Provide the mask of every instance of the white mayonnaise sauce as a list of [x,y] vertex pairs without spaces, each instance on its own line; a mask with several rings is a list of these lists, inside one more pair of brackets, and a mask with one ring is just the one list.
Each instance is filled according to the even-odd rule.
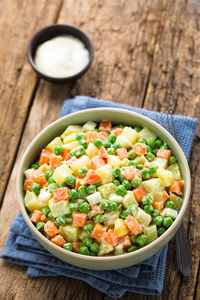
[[45,42],[38,47],[36,51],[35,59],[35,63],[38,69],[43,73],[49,76],[61,78],[66,77],[72,76],[78,73],[88,64],[89,60],[89,53],[82,41],[72,36],[59,36]]

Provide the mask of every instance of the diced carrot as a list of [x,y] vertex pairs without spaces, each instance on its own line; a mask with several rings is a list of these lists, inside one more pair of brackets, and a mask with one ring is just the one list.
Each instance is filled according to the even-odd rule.
[[44,173],[39,169],[35,170],[34,169],[32,176],[33,181],[37,183],[41,186],[45,184],[46,184],[47,181]]
[[137,155],[143,155],[147,154],[147,149],[146,144],[142,143],[137,143],[132,146],[132,147],[134,151]]
[[144,188],[142,187],[144,186],[141,186],[137,187],[137,188],[133,190],[133,192],[135,199],[139,202],[141,202],[143,197],[147,195],[147,194]]
[[128,153],[126,148],[120,148],[116,150],[117,157],[118,155],[120,159],[128,158]]
[[105,132],[101,131],[103,132],[98,132],[97,134],[97,138],[101,140],[105,140],[109,137],[108,136]]
[[152,204],[154,208],[155,209],[156,209],[160,212],[163,210],[164,206],[164,201],[159,201],[161,202],[153,202],[153,204]]
[[25,179],[24,184],[24,190],[29,191],[31,191],[31,187],[30,189],[31,184],[35,181],[32,179]]
[[98,223],[96,225],[95,223],[93,230],[91,234],[91,237],[95,239],[100,242],[102,241],[106,234],[106,232],[107,228],[104,226]]
[[135,235],[137,235],[141,233],[142,232],[142,228],[140,224],[138,222],[132,215],[129,215],[125,220],[125,222],[127,225],[130,231]]
[[69,149],[64,149],[63,154],[62,152],[62,156],[63,160],[68,161],[70,158],[69,153],[72,151]]
[[136,177],[139,177],[137,178],[142,179],[141,171],[136,168],[131,166],[132,167],[126,167],[124,171],[124,174],[127,180],[131,180]]
[[81,243],[79,242],[72,242],[71,245],[72,243],[72,248],[74,252],[79,252],[80,246],[81,248]]
[[119,239],[117,235],[113,230],[109,229],[106,234],[104,238],[105,241],[114,246],[116,246],[118,243]]
[[184,194],[182,193],[183,187],[183,181],[175,181],[171,186],[169,190],[170,193],[175,193],[179,195],[180,195]]
[[162,196],[164,201],[165,201],[169,198],[169,194],[164,190],[163,189]]
[[127,247],[131,246],[131,241],[129,235],[125,235],[125,236],[120,237],[118,243],[118,244],[123,246],[123,248],[127,248]]
[[75,226],[80,227],[84,227],[87,221],[87,214],[80,212],[76,212],[73,217],[73,221],[72,225]]
[[42,149],[41,156],[40,154],[39,164],[40,166],[45,163],[49,164],[51,155],[52,155],[52,152],[46,149]]
[[91,184],[93,184],[99,181],[100,181],[101,177],[97,174],[96,173],[94,170],[90,169],[87,173],[85,179],[86,183]]
[[122,135],[120,134],[124,131],[123,130],[122,128],[118,128],[114,130],[112,130],[112,134],[113,133],[117,136]]
[[104,166],[106,164],[104,160],[101,156],[94,156],[91,160],[91,167],[94,171],[95,170],[100,167]]
[[105,211],[101,209],[99,205],[95,204],[93,205],[91,205],[91,207],[92,215],[95,216],[99,214],[105,213],[103,212]]
[[42,212],[38,210],[34,210],[33,215],[32,215],[30,220],[32,221],[30,222],[37,224],[39,222],[40,222],[42,216]]
[[66,165],[69,166],[70,165],[78,159],[74,156],[66,162]]
[[66,242],[62,236],[58,234],[59,235],[57,235],[51,239],[51,243],[52,242],[57,245],[61,247],[63,247],[63,246]]
[[111,121],[108,121],[105,120],[101,121],[101,122],[99,126],[99,130],[104,131],[110,132],[112,127],[111,126]]
[[88,143],[92,143],[97,137],[98,136],[96,131],[89,131],[84,134],[84,138]]
[[54,223],[55,222],[49,221],[48,220],[46,224],[45,222],[44,229],[45,233],[50,237],[53,238],[57,233],[58,235],[59,230],[58,229]]
[[169,159],[171,155],[171,150],[163,149],[159,149],[156,156],[159,158],[162,158]]
[[57,168],[63,160],[63,157],[61,155],[57,155],[53,153],[51,156],[50,161],[50,163],[49,163],[52,168]]
[[106,150],[102,145],[99,150],[99,151],[98,155],[103,158],[106,159],[108,158],[108,154]]
[[70,192],[69,188],[65,187],[61,188],[60,188],[53,190],[54,201],[55,203],[60,202],[60,201],[69,199],[69,190]]

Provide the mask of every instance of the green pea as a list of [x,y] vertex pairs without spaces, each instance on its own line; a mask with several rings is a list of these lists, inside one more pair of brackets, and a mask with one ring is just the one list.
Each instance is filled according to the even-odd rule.
[[130,214],[126,211],[128,210],[123,210],[120,215],[120,218],[125,219],[126,219],[126,217]]
[[148,161],[152,162],[155,158],[155,156],[152,152],[148,152],[146,155],[146,157],[148,160]]
[[109,210],[114,211],[118,209],[119,205],[118,203],[114,201],[110,201],[108,206]]
[[142,202],[144,205],[148,205],[152,203],[153,201],[152,197],[149,195],[147,195],[142,198]]
[[135,245],[132,246],[127,249],[128,254],[129,253],[135,251],[138,249]]
[[164,227],[168,228],[168,227],[172,225],[173,221],[171,217],[166,217],[163,219],[163,223]]
[[48,182],[49,184],[56,183],[54,179],[52,178],[54,177],[49,177]]
[[108,137],[109,142],[113,144],[114,143],[115,143],[117,138],[115,134],[113,133],[111,133]]
[[115,149],[113,148],[109,148],[108,147],[107,152],[109,155],[114,155],[115,153]]
[[125,187],[123,185],[119,185],[119,187],[118,185],[115,191],[116,194],[122,196],[124,196],[126,193],[127,192]]
[[80,203],[79,210],[84,213],[88,213],[90,211],[90,207],[89,203],[85,202],[84,201],[81,205]]
[[118,167],[116,167],[112,169],[112,175],[115,177],[119,177],[121,174],[121,169]]
[[173,201],[168,200],[167,202],[166,200],[165,207],[166,208],[170,208],[174,209],[175,207],[175,205]]
[[56,222],[58,225],[59,226],[63,224],[66,224],[66,216],[64,215],[60,216],[59,215],[56,219]]
[[96,188],[100,186],[101,186],[101,181],[99,181],[93,184],[97,187]]
[[147,144],[147,143],[146,139],[142,138],[140,138],[136,141],[139,143],[142,143]]
[[128,153],[128,155],[130,159],[134,159],[137,155],[134,150],[130,150]]
[[134,187],[135,188],[140,186],[141,184],[141,179],[140,179],[136,177],[132,179],[131,182],[132,187]]
[[66,187],[67,187],[67,183],[66,182],[62,182],[60,185],[61,188]]
[[137,162],[132,161],[129,161],[128,164],[128,166],[135,166],[135,168],[137,164],[135,163]]
[[143,165],[141,164],[137,164],[136,167],[137,169],[142,170],[143,169]]
[[129,215],[132,214],[133,211],[137,212],[138,210],[138,206],[136,204],[132,204],[128,206],[127,211],[127,212]]
[[105,210],[107,209],[109,205],[109,201],[107,200],[101,200],[100,205],[100,209]]
[[93,218],[95,223],[102,223],[103,221],[103,215],[101,214],[97,214],[99,215],[94,216],[94,218]]
[[80,140],[80,145],[84,147],[86,149],[88,146],[88,142],[87,141],[83,139],[84,140]]
[[146,146],[147,152],[151,152],[152,150],[152,148],[148,145]]
[[116,141],[113,145],[113,147],[115,150],[119,148],[122,148],[121,144],[117,142]]
[[156,139],[155,144],[159,149],[163,144],[163,143],[160,139]]
[[58,155],[62,154],[64,150],[65,149],[61,146],[55,146],[54,149],[55,154]]
[[93,224],[91,223],[87,223],[84,227],[84,231],[89,234],[90,233],[92,232],[93,228]]
[[150,177],[150,173],[148,169],[144,168],[141,170],[142,176],[142,178],[145,179],[149,179]]
[[72,251],[72,244],[69,242],[65,244],[64,243],[63,247],[65,250]]
[[45,216],[47,216],[50,212],[50,208],[47,206],[45,206],[42,210],[42,214]]
[[121,174],[120,176],[119,174],[119,179],[121,183],[125,180],[126,180],[126,179],[125,175]]
[[94,185],[89,185],[86,189],[87,195],[90,195],[96,192],[96,186]]
[[137,126],[133,129],[137,132],[139,132],[143,129],[141,127]]
[[154,209],[152,213],[152,216],[155,217],[159,216],[160,214],[158,210],[156,209]]
[[49,220],[53,221],[54,219],[53,214],[52,216],[52,212],[49,212],[48,217]]
[[36,225],[37,230],[41,232],[42,230],[43,232],[44,228],[45,223],[43,222],[38,222]]
[[73,175],[68,175],[66,178],[66,180],[67,184],[71,186],[75,185],[76,179]]
[[49,183],[48,189],[49,193],[51,193],[52,194],[54,189],[55,190],[58,188],[56,183],[51,183],[50,185]]
[[53,175],[53,171],[48,170],[45,172],[45,176],[47,180]]
[[96,253],[98,253],[99,249],[99,245],[96,243],[92,243],[90,247],[91,252]]
[[116,179],[114,180],[113,181],[113,182],[116,186],[120,185],[120,181]]
[[78,190],[78,196],[81,198],[85,198],[87,195],[86,187],[83,185],[79,187]]
[[173,156],[172,155],[169,159],[169,164],[171,165],[176,163],[177,161],[175,157]]
[[84,246],[82,246],[81,248],[80,246],[79,252],[80,254],[85,255],[89,255],[90,253],[88,247]]
[[95,139],[93,142],[94,145],[99,148],[103,145],[102,140],[98,139]]
[[87,247],[90,247],[92,244],[92,239],[90,238],[85,238],[83,241],[83,245]]
[[168,150],[169,149],[167,145],[165,144],[163,145],[159,148],[164,149]]
[[71,224],[72,224],[73,220],[73,217],[70,215],[69,214],[66,218],[66,223]]
[[35,169],[35,170],[39,168],[39,163],[38,162],[31,165],[31,169]]
[[155,148],[152,150],[153,154],[155,154],[156,155],[159,149],[160,148],[155,147],[157,148]]
[[69,195],[70,199],[77,199],[78,197],[78,193],[75,189],[71,189],[69,192]]
[[39,194],[41,188],[39,184],[37,183],[32,183],[30,187],[33,192],[37,194]]
[[107,140],[105,140],[101,143],[103,143],[104,148],[106,148],[106,149],[111,147],[111,143]]
[[137,236],[133,235],[131,237],[131,243],[133,244],[137,244]]
[[72,212],[74,212],[78,210],[78,203],[70,203],[68,206],[69,210]]
[[158,232],[158,236],[160,236],[167,230],[163,227],[161,227],[156,231]]
[[156,145],[155,140],[148,140],[147,143],[147,145],[151,147],[153,149]]
[[76,136],[76,140],[80,141],[80,140],[84,139],[84,134],[82,133],[78,133]]
[[95,128],[94,127],[93,131],[98,132],[99,132],[99,129]]
[[144,211],[149,214],[151,215],[154,209],[152,205],[145,205],[144,207]]
[[138,236],[136,240],[139,245],[144,246],[146,244],[147,240],[147,236],[143,234],[142,234]]
[[156,216],[158,217],[154,217],[153,221],[155,225],[156,224],[157,226],[161,226],[163,221],[163,217],[161,216]]
[[149,170],[150,174],[155,174],[157,170],[156,166],[152,165],[150,165]]
[[131,184],[128,180],[124,180],[122,183],[122,184],[126,189],[127,190],[131,189]]
[[70,157],[74,157],[73,156],[77,157],[81,156],[85,154],[85,150],[83,146],[79,146],[77,147],[72,150],[71,151],[69,154]]

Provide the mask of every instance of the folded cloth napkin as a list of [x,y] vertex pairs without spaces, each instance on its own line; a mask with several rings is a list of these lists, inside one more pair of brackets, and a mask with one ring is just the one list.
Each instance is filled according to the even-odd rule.
[[[11,225],[9,237],[3,249],[1,256],[5,261],[27,266],[27,274],[34,277],[41,276],[56,276],[60,275],[83,280],[93,287],[110,296],[115,298],[120,297],[127,291],[141,294],[154,295],[158,295],[162,292],[168,246],[163,247],[160,251],[148,259],[139,264],[126,268],[110,271],[98,271],[85,269],[73,266],[58,259],[46,250],[37,242],[27,226],[20,212]],[[140,113],[156,121],[160,121],[160,113],[112,102],[100,100],[84,96],[78,96],[74,99],[69,99],[64,102],[61,111],[61,116],[80,110],[98,107],[113,107],[126,109]],[[197,124],[197,119],[174,115],[175,124],[178,140],[187,158],[189,158],[191,147]]]

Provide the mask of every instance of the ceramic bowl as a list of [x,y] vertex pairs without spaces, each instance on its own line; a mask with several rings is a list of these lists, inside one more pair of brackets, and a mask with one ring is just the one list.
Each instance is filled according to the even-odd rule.
[[[35,72],[41,77],[46,80],[51,82],[58,83],[70,82],[75,80],[81,77],[89,68],[92,62],[94,55],[94,49],[93,44],[91,40],[87,34],[80,29],[76,27],[71,25],[61,24],[57,24],[49,26],[43,28],[34,34],[30,41],[28,45],[27,52],[27,57],[30,64]],[[58,36],[62,36],[64,35],[73,36],[81,41],[82,41],[85,46],[85,47],[89,52],[89,61],[85,67],[79,72],[72,76],[59,78],[57,77],[52,77],[41,72],[36,65],[34,60],[37,47],[48,40]]]
[[[81,267],[90,269],[107,270],[122,268],[139,263],[153,255],[165,245],[174,235],[183,220],[183,217],[188,205],[191,185],[190,173],[187,161],[183,152],[174,138],[162,127],[150,119],[140,114],[121,109],[103,108],[98,108],[94,109],[90,109],[70,114],[52,123],[38,134],[31,143],[25,152],[19,167],[17,177],[17,194],[22,214],[29,228],[40,244],[55,256],[68,263]],[[166,142],[178,160],[183,180],[184,180],[184,198],[182,206],[177,218],[174,222],[164,234],[150,244],[134,252],[117,256],[103,257],[84,256],[76,253],[67,251],[51,242],[40,233],[31,222],[27,214],[24,204],[24,192],[23,188],[24,172],[37,158],[42,148],[46,146],[53,138],[61,134],[68,125],[77,124],[82,124],[89,120],[97,122],[103,119],[110,120],[115,124],[124,123],[127,125],[147,127],[151,130],[156,133],[158,137]]]

